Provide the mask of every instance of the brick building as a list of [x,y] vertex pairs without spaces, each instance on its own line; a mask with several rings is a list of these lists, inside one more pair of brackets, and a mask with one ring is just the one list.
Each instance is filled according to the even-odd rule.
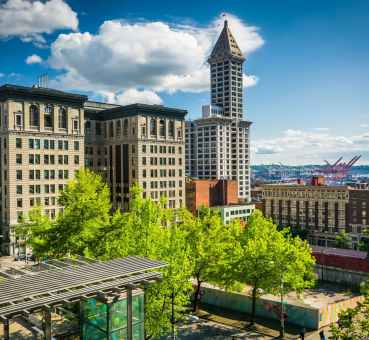
[[198,179],[194,179],[188,178],[186,181],[186,206],[192,213],[196,213],[199,208],[203,206],[208,207],[220,206],[225,205],[238,204],[237,186],[237,182],[233,180],[218,180]]

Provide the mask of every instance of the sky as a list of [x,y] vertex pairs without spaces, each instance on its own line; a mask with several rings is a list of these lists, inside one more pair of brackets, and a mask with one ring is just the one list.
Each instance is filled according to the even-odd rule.
[[91,99],[121,104],[139,102],[164,105],[188,110],[188,120],[200,117],[201,107],[209,102],[209,69],[206,61],[222,27],[224,18],[228,18],[230,28],[246,58],[244,66],[244,118],[252,122],[251,139],[252,163],[319,164],[326,160],[333,161],[342,155],[346,161],[356,155],[363,155],[358,164],[369,164],[369,0],[205,0],[199,1],[133,0],[47,0],[41,1],[19,0],[0,0],[0,84],[9,83],[30,86],[36,83],[39,75],[48,73],[50,87],[72,92],[88,94]]

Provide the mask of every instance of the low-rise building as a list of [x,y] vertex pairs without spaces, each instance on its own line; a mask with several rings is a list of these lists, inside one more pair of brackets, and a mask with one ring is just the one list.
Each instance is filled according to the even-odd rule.
[[265,216],[273,219],[275,223],[281,226],[297,227],[307,231],[309,242],[314,245],[333,247],[336,245],[336,238],[338,234],[343,232],[348,233],[352,240],[351,245],[352,248],[357,248],[360,240],[368,237],[362,232],[369,227],[369,190],[353,189],[348,186],[327,186],[320,180],[314,179],[311,184],[307,185],[298,184],[296,185],[274,184],[268,184],[263,186],[263,211]]
[[221,214],[222,222],[225,224],[229,223],[231,220],[236,219],[240,220],[242,223],[246,224],[253,211],[255,210],[255,205],[251,204],[244,204],[240,205],[228,205],[215,207],[213,208],[219,210],[220,214]]
[[209,207],[238,204],[237,182],[233,180],[220,180],[198,179],[186,178],[186,206],[194,215],[200,207]]

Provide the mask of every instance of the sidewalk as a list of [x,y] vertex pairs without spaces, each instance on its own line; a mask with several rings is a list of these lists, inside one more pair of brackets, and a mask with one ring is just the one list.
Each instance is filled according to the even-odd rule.
[[[263,337],[257,337],[260,339],[270,339],[279,337],[279,321],[275,320],[256,318],[254,326],[250,330],[249,326],[250,320],[249,315],[237,313],[232,311],[207,306],[203,306],[197,314],[202,319],[212,321],[212,322],[228,326],[240,330],[240,335],[246,331],[250,331],[259,334]],[[285,339],[299,339],[301,329],[288,323],[285,328]],[[314,340],[320,340],[319,331],[313,330],[306,330],[305,339]],[[327,338],[329,326],[328,328],[324,329]],[[239,337],[246,339],[247,337]]]

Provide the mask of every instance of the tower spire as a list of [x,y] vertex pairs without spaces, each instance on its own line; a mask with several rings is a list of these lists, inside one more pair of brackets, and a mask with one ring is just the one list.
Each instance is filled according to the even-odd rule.
[[216,43],[211,53],[209,60],[210,64],[213,60],[217,59],[232,58],[232,57],[243,61],[244,59],[243,55],[234,37],[229,28],[227,18],[224,21],[224,26]]

